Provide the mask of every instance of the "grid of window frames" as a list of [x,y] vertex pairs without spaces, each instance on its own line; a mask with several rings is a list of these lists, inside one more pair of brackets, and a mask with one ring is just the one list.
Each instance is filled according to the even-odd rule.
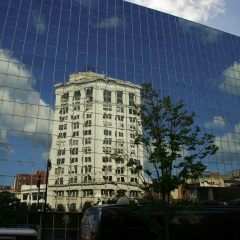
[[[228,175],[238,180],[240,176],[228,174],[240,169],[239,145],[240,137],[240,83],[240,38],[205,26],[121,0],[81,0],[77,1],[63,0],[56,1],[48,0],[1,0],[0,5],[0,115],[1,128],[0,133],[0,185],[7,186],[21,184],[15,178],[17,174],[31,174],[31,181],[27,184],[33,184],[36,170],[46,170],[46,161],[50,153],[55,151],[57,157],[52,160],[53,169],[49,175],[55,185],[67,185],[66,190],[55,196],[60,197],[80,196],[85,197],[93,195],[94,189],[83,189],[81,182],[93,181],[96,172],[101,172],[102,180],[113,179],[119,182],[139,182],[124,164],[124,160],[116,162],[109,160],[109,153],[125,151],[128,143],[132,157],[137,162],[137,150],[133,143],[136,120],[134,109],[136,93],[129,91],[125,93],[116,87],[115,91],[110,90],[107,85],[101,90],[102,111],[97,113],[94,103],[95,91],[93,85],[70,91],[63,88],[58,94],[56,85],[69,82],[71,74],[81,72],[92,72],[116,79],[136,84],[151,83],[161,97],[171,96],[174,102],[182,100],[187,110],[196,113],[196,124],[205,131],[215,135],[215,143],[219,148],[218,153],[203,160],[209,172],[218,173],[219,185],[228,181]],[[96,119],[101,119],[101,138],[96,139]],[[94,168],[95,158],[99,153],[101,157],[99,170]],[[95,141],[101,141],[101,151],[97,152]],[[69,166],[71,170],[66,183],[63,176],[68,173]],[[103,187],[102,192],[111,191]],[[73,189],[71,183],[79,186]],[[211,178],[207,173],[205,179]],[[58,187],[54,192],[59,193]],[[45,183],[43,178],[41,184]]]

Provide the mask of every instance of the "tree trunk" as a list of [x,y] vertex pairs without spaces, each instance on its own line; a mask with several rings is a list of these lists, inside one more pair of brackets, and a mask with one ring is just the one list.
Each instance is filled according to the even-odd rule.
[[169,202],[166,202],[166,194],[164,194],[163,197],[163,214],[164,228],[164,232],[165,238],[163,239],[167,240],[170,240],[169,231]]

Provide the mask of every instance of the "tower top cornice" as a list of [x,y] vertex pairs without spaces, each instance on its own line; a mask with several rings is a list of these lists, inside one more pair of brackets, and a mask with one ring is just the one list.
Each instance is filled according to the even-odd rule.
[[69,81],[70,82],[62,83],[58,83],[54,85],[56,89],[63,87],[74,85],[80,85],[84,84],[85,85],[89,83],[100,82],[111,84],[111,83],[114,84],[114,83],[119,85],[126,86],[130,87],[135,88],[141,89],[141,86],[136,84],[134,84],[128,81],[124,81],[109,77],[107,77],[103,74],[99,74],[91,71],[87,72],[82,72],[70,74]]

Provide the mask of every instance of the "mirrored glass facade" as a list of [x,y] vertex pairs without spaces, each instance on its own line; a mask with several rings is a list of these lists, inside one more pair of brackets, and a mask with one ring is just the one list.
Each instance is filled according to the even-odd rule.
[[25,191],[24,201],[30,201],[29,194],[37,191],[35,185],[40,177],[42,185],[45,181],[46,161],[51,157],[52,165],[49,180],[49,198],[53,207],[61,203],[67,208],[75,207],[80,209],[86,201],[94,201],[100,196],[106,200],[111,198],[114,191],[121,189],[126,190],[130,197],[136,197],[139,193],[138,180],[125,165],[124,159],[117,163],[109,158],[109,153],[127,151],[128,157],[140,164],[143,160],[141,151],[132,144],[134,137],[132,130],[136,128],[138,120],[133,105],[139,101],[139,85],[143,83],[151,83],[161,97],[171,96],[174,102],[183,100],[186,110],[196,112],[196,123],[206,132],[215,134],[215,144],[220,148],[216,155],[210,156],[203,160],[208,170],[202,180],[204,186],[215,186],[227,187],[239,184],[240,168],[240,38],[187,20],[120,0],[4,0],[0,0],[0,170],[0,187],[13,186],[15,191]]

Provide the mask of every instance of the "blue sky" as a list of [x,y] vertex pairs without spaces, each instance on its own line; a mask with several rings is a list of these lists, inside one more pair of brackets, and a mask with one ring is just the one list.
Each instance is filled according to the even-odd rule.
[[127,1],[165,12],[177,16],[203,24],[212,27],[235,35],[240,36],[240,16],[239,12],[240,6],[240,0],[127,0]]

